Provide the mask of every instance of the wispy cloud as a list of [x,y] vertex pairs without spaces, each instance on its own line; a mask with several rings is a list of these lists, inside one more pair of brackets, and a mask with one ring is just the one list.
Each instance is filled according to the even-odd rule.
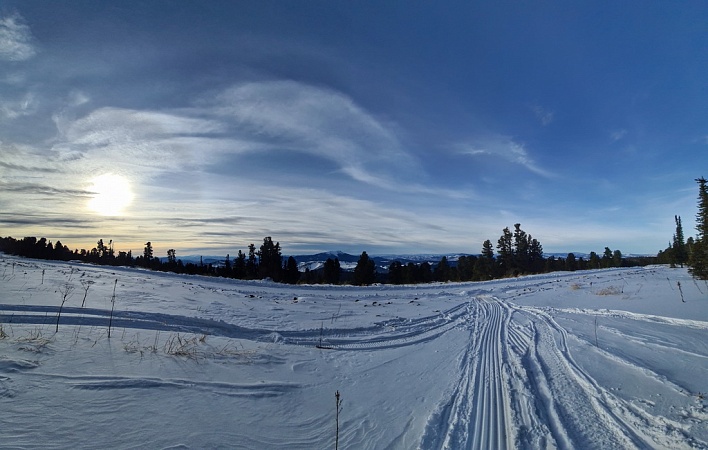
[[12,100],[5,98],[0,98],[0,118],[12,119],[33,114],[37,108],[37,101],[35,97],[32,93],[28,93],[18,99]]
[[611,140],[614,142],[618,141],[622,139],[627,135],[628,131],[625,129],[621,129],[619,130],[613,131],[610,135]]
[[257,142],[272,145],[285,144],[286,148],[313,155],[334,162],[343,173],[358,181],[386,188],[391,186],[389,179],[397,174],[419,171],[418,163],[412,156],[403,150],[398,138],[391,128],[356,104],[348,97],[341,93],[292,81],[273,81],[243,84],[236,86],[219,95],[216,100],[216,112],[235,121],[240,132],[244,133]]
[[23,18],[18,14],[14,14],[6,17],[0,17],[0,60],[15,61],[22,61],[32,58],[36,53],[30,29],[24,22]]
[[531,109],[536,117],[543,126],[547,126],[553,122],[555,114],[553,111],[548,110],[543,107],[539,105],[532,105]]
[[[58,115],[53,118],[62,136],[52,149],[57,159],[65,161],[79,161],[80,170],[100,170],[103,163],[148,176],[164,171],[196,170],[219,164],[223,159],[248,154],[279,154],[291,152],[323,159],[331,162],[341,174],[357,182],[392,191],[399,190],[403,181],[410,181],[422,173],[417,159],[404,150],[392,127],[379,120],[339,92],[290,81],[237,84],[215,96],[203,99],[191,107],[158,111],[112,108],[100,108],[77,120]],[[297,172],[302,166],[290,166],[288,172]]]
[[507,136],[499,135],[477,139],[455,145],[459,153],[471,156],[490,156],[503,159],[511,163],[519,165],[538,175],[549,178],[554,177],[555,175],[539,166],[529,154],[524,145],[515,141],[511,138]]
[[77,169],[95,171],[125,171],[137,176],[151,176],[165,170],[179,170],[198,167],[214,159],[214,151],[221,145],[218,137],[224,130],[222,123],[205,119],[190,117],[178,111],[165,112],[143,111],[114,108],[101,108],[73,122],[62,121],[62,138],[52,149],[59,160],[79,162]]

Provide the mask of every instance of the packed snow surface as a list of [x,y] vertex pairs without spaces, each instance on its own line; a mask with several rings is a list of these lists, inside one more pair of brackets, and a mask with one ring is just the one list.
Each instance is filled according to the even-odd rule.
[[0,254],[0,448],[180,448],[317,449],[334,448],[337,437],[335,392],[340,392],[338,444],[341,449],[664,448],[708,448],[708,283],[693,280],[684,269],[660,266],[551,274],[478,283],[457,283],[405,286],[295,286],[158,273],[141,270],[23,259]]

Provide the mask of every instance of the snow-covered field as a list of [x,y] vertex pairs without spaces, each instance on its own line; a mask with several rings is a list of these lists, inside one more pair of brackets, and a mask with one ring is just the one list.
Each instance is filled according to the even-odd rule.
[[[176,275],[131,269],[23,259],[0,255],[0,448],[177,448],[334,449],[336,433],[335,392],[340,391],[339,449],[659,448],[708,448],[708,284],[692,280],[685,269],[656,267],[551,274],[481,283],[359,287],[297,286]],[[110,339],[107,331],[115,286],[115,306]],[[58,309],[65,295],[66,299],[56,333]]]

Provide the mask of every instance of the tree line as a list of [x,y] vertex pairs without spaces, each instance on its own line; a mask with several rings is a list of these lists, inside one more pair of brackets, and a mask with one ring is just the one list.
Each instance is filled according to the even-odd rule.
[[449,261],[445,255],[436,263],[424,262],[417,264],[411,262],[404,264],[399,261],[392,262],[387,270],[378,271],[374,261],[363,251],[353,272],[343,271],[338,258],[328,258],[321,269],[300,271],[294,256],[283,258],[281,245],[270,237],[265,237],[259,248],[250,243],[246,252],[239,250],[235,258],[228,255],[220,263],[184,262],[176,257],[176,249],[168,249],[166,258],[155,257],[152,242],[145,243],[142,254],[133,257],[132,251],[115,251],[113,241],[100,239],[95,247],[89,250],[71,250],[59,241],[54,244],[45,238],[26,237],[20,240],[10,237],[0,238],[0,251],[32,258],[69,261],[79,261],[102,265],[142,267],[153,270],[195,275],[205,275],[248,280],[267,279],[284,283],[370,285],[376,283],[405,284],[458,281],[479,281],[556,271],[569,271],[652,264],[656,259],[640,260],[625,259],[620,251],[607,248],[601,256],[592,251],[587,260],[570,253],[564,258],[544,257],[541,243],[523,230],[517,222],[512,232],[508,227],[503,229],[495,247],[489,239],[483,242],[480,256],[470,255],[460,256],[457,261]]

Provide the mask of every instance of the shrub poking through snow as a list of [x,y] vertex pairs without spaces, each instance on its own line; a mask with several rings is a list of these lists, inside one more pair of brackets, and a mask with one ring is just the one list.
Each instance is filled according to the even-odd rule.
[[67,282],[64,286],[59,289],[59,292],[62,297],[62,299],[58,313],[57,317],[56,328],[55,332],[58,332],[59,323],[62,310],[65,303],[67,299],[73,291],[74,287]]
[[596,294],[601,296],[616,295],[621,295],[623,292],[623,288],[616,286],[609,286],[607,287],[602,289],[597,292]]

